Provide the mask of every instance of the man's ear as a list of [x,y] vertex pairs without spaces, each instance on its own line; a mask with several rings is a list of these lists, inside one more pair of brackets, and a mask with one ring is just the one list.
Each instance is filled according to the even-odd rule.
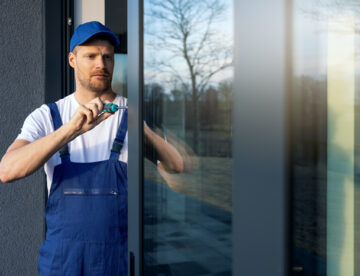
[[72,68],[75,68],[76,61],[76,57],[74,53],[72,52],[70,52],[68,56],[69,63]]

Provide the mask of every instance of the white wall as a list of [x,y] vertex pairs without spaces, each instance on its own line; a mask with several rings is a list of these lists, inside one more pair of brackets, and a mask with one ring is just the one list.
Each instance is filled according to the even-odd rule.
[[75,0],[74,3],[74,18],[75,28],[79,25],[86,22],[95,20],[105,24],[105,0]]

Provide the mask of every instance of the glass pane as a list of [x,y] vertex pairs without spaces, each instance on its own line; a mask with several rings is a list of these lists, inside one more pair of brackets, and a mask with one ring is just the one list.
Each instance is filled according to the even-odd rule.
[[[172,150],[162,153],[175,159],[180,156],[184,168],[169,168],[168,164],[157,150],[148,146],[148,140],[145,136],[146,157],[144,161],[144,275],[231,275],[232,257],[232,235],[231,231],[232,215],[231,197],[232,185],[231,179],[232,161],[231,105],[233,76],[232,61],[233,29],[232,0],[184,0],[180,1],[166,0],[144,0],[144,109],[146,125],[155,133],[166,140],[167,145]],[[171,153],[175,148],[175,154]]]
[[359,119],[358,90],[359,56],[359,45],[360,2],[348,0],[305,1],[295,0],[294,5],[293,68],[294,68],[292,96],[292,168],[293,206],[292,212],[293,218],[292,237],[293,253],[292,263],[293,275],[356,275],[360,272],[359,268],[358,231],[358,197],[356,188],[359,184],[357,166],[358,168]]
[[126,97],[127,97],[127,54],[125,54],[115,53],[114,57],[115,61],[115,63],[112,82],[112,87],[115,92]]

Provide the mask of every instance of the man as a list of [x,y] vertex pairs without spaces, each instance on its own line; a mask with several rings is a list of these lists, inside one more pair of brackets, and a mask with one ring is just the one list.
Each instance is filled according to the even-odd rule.
[[[112,91],[111,84],[114,62],[114,47],[119,44],[118,37],[100,23],[94,21],[80,25],[75,31],[70,44],[69,62],[75,73],[76,92],[50,105],[43,105],[28,116],[18,137],[8,149],[0,164],[0,181],[9,182],[29,175],[44,165],[47,178],[49,196],[46,209],[46,218],[47,228],[46,239],[39,251],[38,271],[40,275],[86,275],[94,273],[98,275],[127,275],[127,108],[111,113],[103,112],[104,104],[112,103],[122,107],[127,107],[127,100]],[[182,171],[183,165],[182,159],[177,150],[145,126],[144,131],[146,145],[151,146],[156,152],[163,168],[169,171]]]

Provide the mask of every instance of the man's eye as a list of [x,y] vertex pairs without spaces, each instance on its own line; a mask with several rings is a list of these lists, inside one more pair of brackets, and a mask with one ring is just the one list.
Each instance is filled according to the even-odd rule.
[[87,57],[91,59],[95,58],[94,57],[94,55],[88,55]]

